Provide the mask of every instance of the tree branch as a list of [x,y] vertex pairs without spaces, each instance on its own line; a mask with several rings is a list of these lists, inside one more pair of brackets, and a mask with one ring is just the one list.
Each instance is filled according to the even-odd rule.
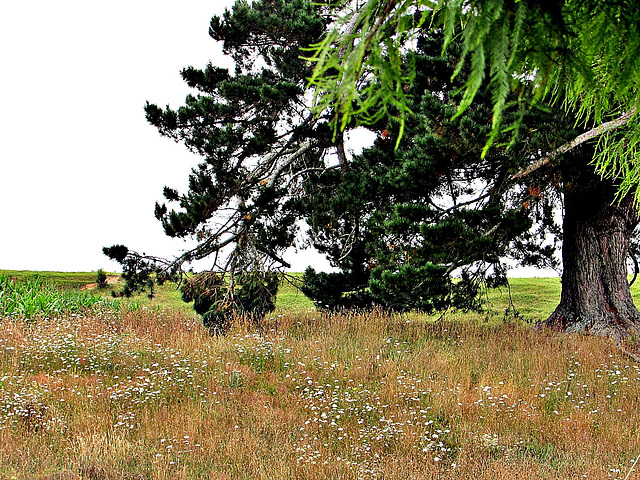
[[449,208],[442,210],[442,213],[445,214],[464,206],[471,205],[491,196],[491,192],[482,195],[476,198],[457,204],[456,204]]
[[[245,184],[249,184],[266,175],[271,170],[272,170],[280,157],[288,154],[288,151],[295,154],[296,150],[290,148],[296,140],[296,135],[292,135],[281,147],[267,155],[263,159],[249,175]],[[312,112],[302,122],[301,126],[307,125],[315,118]]]
[[272,259],[278,262],[283,266],[290,269],[291,268],[291,264],[286,261],[272,250],[265,247],[266,246],[261,246],[256,248],[259,251],[268,256]]
[[310,141],[306,141],[301,144],[297,151],[291,154],[271,175],[269,179],[266,184],[267,187],[272,188],[280,174],[289,166],[296,160],[313,147],[314,143]]
[[571,150],[581,144],[589,140],[621,126],[625,125],[636,112],[635,107],[618,118],[598,126],[580,135],[571,141],[563,145],[546,156],[538,159],[527,166],[522,168],[511,177],[513,179],[519,179],[531,173],[549,163],[559,156]]

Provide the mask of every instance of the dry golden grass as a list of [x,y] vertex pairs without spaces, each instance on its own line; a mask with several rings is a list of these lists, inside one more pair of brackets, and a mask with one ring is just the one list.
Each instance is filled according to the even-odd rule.
[[490,324],[467,316],[450,315],[447,320],[434,323],[415,317],[390,316],[380,313],[325,316],[315,313],[283,315],[268,320],[260,333],[238,324],[224,337],[211,337],[193,318],[178,313],[140,311],[119,313],[106,312],[33,323],[0,319],[0,479],[388,479],[610,479],[640,478],[640,471],[631,471],[632,463],[640,453],[640,370],[603,339],[538,331],[517,323]]

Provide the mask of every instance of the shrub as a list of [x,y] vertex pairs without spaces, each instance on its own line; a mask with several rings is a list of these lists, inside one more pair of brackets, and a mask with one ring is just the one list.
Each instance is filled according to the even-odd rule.
[[238,318],[247,318],[258,327],[265,314],[275,309],[275,301],[279,283],[279,275],[274,272],[266,272],[254,271],[240,273],[234,277],[234,289],[230,288],[227,277],[219,273],[213,272],[204,272],[196,274],[188,278],[181,287],[182,300],[186,302],[194,302],[193,309],[203,317],[203,324],[211,331],[217,333],[224,332],[233,321]]
[[107,276],[103,269],[98,269],[96,277],[97,287],[101,289],[103,289],[107,288],[108,284],[107,283]]

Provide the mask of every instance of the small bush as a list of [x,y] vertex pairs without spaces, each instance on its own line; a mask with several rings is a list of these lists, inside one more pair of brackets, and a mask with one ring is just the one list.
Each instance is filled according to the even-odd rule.
[[99,289],[103,289],[107,288],[108,285],[107,280],[107,276],[103,269],[98,269],[96,277],[97,286]]
[[224,275],[214,272],[204,272],[196,274],[188,278],[181,287],[182,300],[186,302],[194,302],[194,310],[203,317],[203,324],[211,331],[215,333],[224,333],[235,319],[243,318],[258,326],[266,313],[273,311],[275,307],[275,301],[280,281],[278,274],[274,272],[255,272],[244,272],[235,276],[235,289],[231,289]]

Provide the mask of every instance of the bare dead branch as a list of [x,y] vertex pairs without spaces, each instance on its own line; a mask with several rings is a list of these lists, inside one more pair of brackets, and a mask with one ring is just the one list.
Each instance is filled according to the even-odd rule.
[[513,179],[519,179],[533,172],[549,163],[559,156],[571,150],[581,144],[589,140],[621,126],[625,125],[636,112],[636,108],[632,109],[618,118],[598,126],[580,135],[571,141],[561,146],[546,156],[538,159],[531,163],[527,166],[522,168],[511,177]]
[[290,155],[271,175],[269,179],[265,185],[270,188],[273,187],[277,179],[284,170],[305,153],[311,149],[314,145],[314,143],[310,141],[306,141],[301,144],[297,151]]

